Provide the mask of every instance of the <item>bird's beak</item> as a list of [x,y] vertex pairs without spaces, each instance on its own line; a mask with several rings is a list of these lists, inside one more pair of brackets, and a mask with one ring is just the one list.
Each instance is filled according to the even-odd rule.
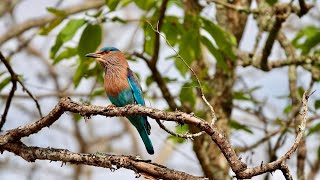
[[84,55],[87,57],[96,58],[100,57],[100,54],[96,53],[91,53]]

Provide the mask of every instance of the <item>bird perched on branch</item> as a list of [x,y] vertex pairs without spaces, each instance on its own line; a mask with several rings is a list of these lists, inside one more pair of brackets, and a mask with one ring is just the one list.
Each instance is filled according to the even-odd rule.
[[[119,107],[124,106],[128,104],[137,104],[145,106],[145,104],[140,84],[137,78],[130,68],[126,59],[124,55],[121,51],[116,48],[112,47],[103,47],[98,52],[87,54],[86,57],[91,57],[96,59],[101,65],[105,69],[104,82],[104,87],[108,97],[113,104]],[[150,133],[151,127],[147,120],[147,116],[139,115],[134,116],[126,116],[129,120],[135,127],[138,131],[142,139],[149,154],[154,154],[154,151],[152,143],[149,137]]]

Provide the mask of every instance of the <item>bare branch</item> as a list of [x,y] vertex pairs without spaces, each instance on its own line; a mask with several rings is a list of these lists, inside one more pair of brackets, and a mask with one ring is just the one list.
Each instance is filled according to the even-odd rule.
[[9,72],[11,76],[11,81],[13,85],[11,90],[7,101],[5,110],[0,123],[0,131],[6,120],[6,116],[12,99],[14,95],[14,93],[16,89],[16,84],[19,83],[22,87],[23,89],[35,103],[40,116],[41,118],[42,116],[41,108],[37,100],[33,95],[25,86],[22,81],[18,78],[18,76],[14,71],[9,63],[6,59],[2,54],[0,51],[0,58],[1,60],[5,65]]
[[0,50],[0,59],[1,61],[6,67],[11,76],[11,79],[12,87],[7,99],[5,108],[1,118],[0,127],[0,132],[2,128],[6,121],[6,117],[8,113],[11,103],[13,97],[17,87],[17,81],[18,77],[17,76],[14,72],[8,61],[5,58],[1,52]]
[[8,143],[4,145],[0,146],[1,150],[5,150],[13,153],[21,157],[27,161],[32,162],[38,159],[41,160],[60,161],[63,163],[82,164],[101,167],[108,168],[113,171],[117,169],[122,168],[130,169],[138,173],[145,173],[150,176],[157,178],[164,179],[175,179],[179,180],[186,179],[190,179],[194,180],[199,179],[205,179],[205,178],[193,176],[183,172],[170,169],[163,166],[136,158],[131,156],[111,155],[100,153],[93,154],[75,153],[65,149],[44,148],[36,147],[29,147],[20,142],[14,143]]
[[281,169],[281,167],[283,163],[284,162],[291,157],[291,155],[295,152],[298,147],[300,143],[300,142],[304,136],[305,129],[307,117],[308,115],[308,99],[310,95],[307,95],[307,92],[305,92],[302,98],[302,105],[298,117],[297,115],[297,119],[301,119],[301,124],[298,128],[299,132],[296,137],[294,143],[291,147],[283,156],[276,160],[272,162],[266,164],[262,164],[259,166],[252,168],[248,168],[245,170],[236,174],[238,178],[250,178],[256,175],[261,174],[265,172],[271,172],[277,169]]
[[173,131],[172,131],[165,126],[160,120],[156,120],[156,121],[160,127],[161,128],[167,132],[168,133],[172,135],[180,138],[189,139],[193,140],[193,138],[198,137],[206,133],[203,131],[197,133],[191,134],[190,133],[180,134]]
[[287,180],[293,180],[292,176],[288,167],[285,163],[284,161],[281,165],[280,171],[281,170],[283,174],[286,179]]

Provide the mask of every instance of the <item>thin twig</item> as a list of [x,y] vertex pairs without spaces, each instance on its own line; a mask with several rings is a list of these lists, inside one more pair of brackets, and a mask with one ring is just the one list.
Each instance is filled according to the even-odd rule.
[[43,117],[42,113],[41,108],[37,99],[36,100],[36,96],[35,98],[32,93],[28,90],[20,79],[18,79],[18,83],[22,86],[23,89],[35,103],[40,116],[41,117]]
[[198,88],[200,89],[201,97],[203,100],[207,105],[210,109],[212,117],[211,124],[213,125],[217,119],[215,112],[213,108],[210,103],[209,103],[205,97],[204,93],[203,92],[203,88],[199,79],[195,72],[188,64],[184,59],[174,48],[168,40],[159,30],[154,28],[150,22],[147,23],[151,26],[152,30],[156,32],[162,37],[175,53],[178,58],[185,64],[192,73],[193,75],[196,79],[199,86]]
[[22,81],[18,78],[18,76],[14,71],[11,66],[1,52],[0,53],[0,58],[1,60],[5,65],[9,72],[11,76],[11,81],[13,85],[8,97],[5,110],[2,116],[2,119],[0,123],[0,131],[2,127],[6,120],[6,116],[8,112],[9,106],[10,108],[11,101],[14,95],[14,93],[16,89],[16,83],[19,83],[22,87],[23,89],[35,103],[40,116],[41,117],[43,116],[41,110],[41,108],[38,102],[38,101],[33,95],[25,86]]
[[6,60],[1,51],[0,52],[0,59],[1,61],[6,67],[11,76],[11,79],[12,87],[7,99],[5,108],[1,118],[0,127],[0,132],[6,121],[6,119],[11,103],[13,97],[17,87],[17,81],[18,77],[17,76],[14,72],[8,61]]
[[180,134],[173,131],[172,131],[165,126],[160,120],[156,120],[156,121],[160,127],[168,133],[172,135],[180,138],[189,139],[193,140],[193,138],[198,137],[204,134],[206,133],[203,131],[196,133],[192,134],[190,133]]

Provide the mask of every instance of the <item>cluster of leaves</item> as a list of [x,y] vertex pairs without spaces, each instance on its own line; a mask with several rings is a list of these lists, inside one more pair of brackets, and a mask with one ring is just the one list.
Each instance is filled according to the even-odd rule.
[[295,47],[301,50],[301,52],[303,55],[312,54],[316,55],[317,53],[319,56],[320,52],[320,45],[319,47],[320,41],[320,27],[312,26],[308,26],[304,28],[300,30],[300,31],[296,36],[292,42]]
[[[301,54],[306,55],[320,56],[320,27],[319,27],[312,25],[311,26],[303,27],[305,28],[301,29],[293,40],[292,43],[296,48],[301,50]],[[309,130],[307,135],[309,136],[320,132],[320,122],[316,123],[314,123]],[[314,104],[314,109],[317,110],[320,108],[320,100],[316,100]],[[319,145],[318,152],[318,158],[320,158],[320,147]]]

